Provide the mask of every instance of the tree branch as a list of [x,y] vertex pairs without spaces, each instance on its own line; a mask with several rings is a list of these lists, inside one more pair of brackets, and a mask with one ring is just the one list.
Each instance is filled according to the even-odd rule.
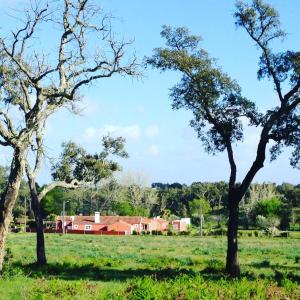
[[58,187],[72,189],[76,189],[87,184],[87,183],[76,181],[78,180],[73,180],[69,183],[62,181],[55,181],[51,183],[42,189],[42,191],[38,194],[38,198],[39,202],[45,197],[47,193],[48,193],[55,188]]

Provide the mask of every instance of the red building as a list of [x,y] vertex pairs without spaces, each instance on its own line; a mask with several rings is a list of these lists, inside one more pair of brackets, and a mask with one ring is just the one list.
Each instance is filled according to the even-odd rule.
[[[113,231],[118,232],[122,232],[127,235],[131,234],[135,231],[140,234],[143,232],[150,232],[154,230],[159,231],[163,231],[167,230],[168,222],[158,217],[154,218],[148,218],[137,216],[100,216],[100,212],[95,212],[95,216],[65,216],[64,220],[64,224],[66,231],[71,230],[75,230],[84,232],[89,231],[104,231],[109,232]],[[56,221],[56,230],[62,230],[62,226],[63,218],[59,216]]]
[[183,220],[173,220],[172,223],[173,229],[180,232],[187,231],[187,223]]

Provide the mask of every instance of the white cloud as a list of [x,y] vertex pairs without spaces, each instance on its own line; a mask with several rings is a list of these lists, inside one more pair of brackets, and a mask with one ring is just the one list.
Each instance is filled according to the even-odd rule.
[[127,138],[125,139],[134,140],[138,140],[141,138],[142,134],[142,130],[139,125],[134,125],[124,126],[107,124],[102,127],[102,128],[98,129],[91,127],[87,128],[84,132],[84,140],[88,142],[90,142],[96,139],[98,139],[105,135],[120,136]]
[[154,124],[150,126],[145,129],[145,135],[149,138],[153,138],[157,136],[158,136],[159,132],[159,127],[156,125]]
[[157,145],[152,145],[147,149],[147,154],[150,156],[154,156],[152,157],[158,156],[159,152],[159,149]]
[[101,107],[100,100],[98,99],[93,99],[85,98],[78,106],[78,108],[81,114],[86,117],[87,116],[91,116],[98,115],[101,111],[101,109],[103,113],[103,109],[104,108],[100,109]]

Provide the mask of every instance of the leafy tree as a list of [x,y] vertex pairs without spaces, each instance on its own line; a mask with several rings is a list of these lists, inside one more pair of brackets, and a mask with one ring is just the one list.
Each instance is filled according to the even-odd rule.
[[255,208],[259,201],[266,199],[279,198],[280,196],[277,191],[276,189],[276,185],[272,183],[264,183],[262,184],[255,183],[251,184],[247,192],[241,202],[240,209],[240,215],[242,215],[242,221],[241,223],[245,225],[246,229],[248,229],[250,224],[254,224],[255,222],[256,216],[256,212]]
[[[215,62],[204,49],[199,48],[200,36],[190,35],[188,29],[184,28],[173,29],[164,25],[161,35],[166,41],[166,48],[156,48],[153,56],[147,59],[148,64],[161,70],[171,70],[180,72],[182,76],[180,82],[172,88],[170,96],[173,100],[173,109],[183,108],[191,110],[194,117],[190,124],[197,132],[207,152],[213,154],[226,151],[230,167],[228,202],[229,217],[227,235],[228,242],[227,247],[226,270],[231,276],[237,276],[241,273],[238,258],[238,217],[239,205],[257,172],[263,167],[266,157],[267,146],[271,140],[276,143],[271,149],[272,160],[276,158],[284,145],[296,147],[291,162],[293,166],[298,166],[299,160],[299,138],[300,70],[300,52],[289,51],[278,53],[273,52],[271,47],[272,41],[285,38],[285,33],[281,30],[278,13],[274,8],[260,0],[254,0],[252,4],[248,5],[243,2],[237,2],[235,17],[237,26],[244,28],[261,53],[258,72],[258,79],[267,78],[272,80],[278,100],[270,109],[263,113],[258,112],[255,103],[242,96],[240,86],[218,67]],[[237,168],[233,146],[244,139],[243,124],[246,119],[250,126],[260,127],[261,131],[254,161],[240,184],[236,182]],[[283,91],[289,86],[288,92]]]
[[205,198],[200,198],[202,199],[193,199],[195,200],[191,201],[190,206],[193,217],[194,216],[198,217],[200,221],[200,235],[202,238],[203,234],[203,229],[204,217],[211,209],[211,208],[208,202]]
[[26,172],[28,180],[32,202],[32,207],[34,214],[36,224],[37,238],[37,245],[36,249],[37,257],[37,263],[44,266],[46,263],[45,243],[43,229],[43,219],[41,202],[44,197],[52,190],[57,187],[75,189],[81,186],[93,185],[94,186],[102,179],[112,176],[113,172],[121,170],[120,166],[117,162],[110,160],[111,155],[127,158],[128,154],[124,149],[124,139],[120,137],[114,138],[107,136],[102,138],[103,149],[100,153],[92,154],[87,153],[83,148],[72,142],[62,144],[63,149],[59,161],[53,166],[52,171],[53,182],[38,190],[36,182],[36,177],[38,173],[42,154],[41,147],[38,139],[37,143],[36,160],[35,169],[32,170],[28,161],[26,161]]
[[277,190],[283,197],[283,201],[291,204],[293,208],[294,207],[300,207],[300,187],[299,185],[295,185],[297,186],[287,183],[282,183],[282,184],[277,186]]
[[[76,104],[82,97],[80,92],[84,86],[88,86],[97,80],[108,78],[116,74],[127,75],[137,75],[135,58],[126,58],[125,64],[125,50],[128,43],[116,40],[112,31],[111,18],[107,15],[91,0],[65,0],[57,2],[34,1],[24,13],[25,18],[18,29],[12,32],[11,37],[0,37],[0,146],[13,148],[13,157],[10,168],[7,184],[0,201],[0,274],[2,270],[5,243],[12,211],[17,198],[25,164],[26,153],[31,147],[35,138],[39,139],[44,129],[48,117],[64,106],[76,111]],[[55,40],[53,49],[43,49],[41,39],[43,30],[48,30],[51,23]],[[95,49],[94,40],[100,49]]]
[[261,215],[265,217],[270,217],[279,216],[282,205],[282,204],[279,198],[275,197],[274,197],[270,199],[263,199],[257,202],[255,206],[255,214],[257,215]]
[[113,210],[115,214],[122,216],[141,216],[148,217],[149,215],[149,211],[148,209],[141,206],[135,206],[130,203],[126,202],[119,202],[113,204]]

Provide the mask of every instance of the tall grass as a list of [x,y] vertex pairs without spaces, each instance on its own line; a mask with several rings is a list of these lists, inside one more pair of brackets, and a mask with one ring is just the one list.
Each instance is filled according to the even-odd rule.
[[206,237],[202,238],[185,236],[101,236],[69,235],[63,236],[52,234],[46,235],[47,252],[49,264],[42,268],[35,265],[35,236],[31,234],[10,234],[8,241],[8,246],[11,254],[6,263],[4,277],[0,281],[0,299],[136,299],[289,299],[300,299],[299,283],[300,279],[300,238],[286,238],[244,237],[240,238],[240,259],[242,267],[242,277],[236,280],[229,279],[223,272],[226,243],[226,237]]

